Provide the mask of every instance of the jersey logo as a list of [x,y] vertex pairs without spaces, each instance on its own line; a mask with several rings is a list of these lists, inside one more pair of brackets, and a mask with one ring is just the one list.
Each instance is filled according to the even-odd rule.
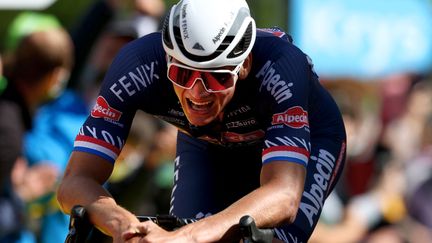
[[104,97],[100,96],[99,95],[94,106],[91,112],[91,116],[95,118],[104,118],[116,121],[120,121],[119,120],[122,114],[121,112],[111,107],[105,99]]
[[284,112],[275,114],[273,115],[272,124],[272,125],[283,124],[284,124],[290,127],[298,129],[301,128],[305,127],[309,127],[308,118],[308,113],[302,107],[298,106],[295,106],[288,109]]
[[222,27],[217,34],[212,40],[214,44],[215,44],[220,41],[223,34],[225,33],[226,29],[225,27]]
[[290,82],[285,81],[274,67],[275,63],[270,60],[268,60],[257,74],[256,78],[262,79],[262,82],[259,91],[266,90],[273,96],[278,104],[279,104],[289,99],[293,96],[291,89],[294,84]]

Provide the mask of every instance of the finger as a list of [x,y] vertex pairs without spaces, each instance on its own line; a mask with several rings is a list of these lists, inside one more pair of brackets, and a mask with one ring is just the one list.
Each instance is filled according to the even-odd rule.
[[127,230],[122,234],[122,238],[125,240],[127,240],[137,236],[141,236],[146,235],[148,231],[147,227],[140,224],[131,224]]
[[141,234],[137,228],[131,228],[127,230],[128,231],[123,232],[122,237],[123,241],[124,239],[125,241],[137,236],[141,235]]

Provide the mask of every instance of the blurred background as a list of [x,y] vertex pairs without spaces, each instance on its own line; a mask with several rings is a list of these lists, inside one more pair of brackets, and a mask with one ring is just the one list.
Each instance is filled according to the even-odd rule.
[[[293,42],[311,58],[323,84],[335,98],[342,112],[348,134],[346,167],[337,187],[326,202],[319,223],[309,242],[338,243],[373,242],[382,243],[413,243],[432,242],[432,0],[249,0],[249,5],[259,27],[279,26],[293,36]],[[73,139],[93,102],[102,78],[119,48],[130,41],[160,28],[161,21],[174,0],[0,0],[0,55],[4,66],[0,70],[0,94],[8,84],[8,74],[17,67],[13,60],[18,56],[21,41],[27,36],[37,32],[61,28],[67,32],[73,44],[74,65],[68,69],[60,92],[51,101],[40,106],[32,117],[34,125],[23,138],[26,167],[13,166],[11,173],[14,183],[21,186],[20,191],[33,190],[21,179],[40,172],[31,170],[41,164],[50,164],[56,168],[55,178],[60,178],[72,147]],[[119,158],[113,175],[106,187],[121,204],[138,214],[168,213],[174,156],[175,128],[139,112],[126,145]],[[43,183],[46,188],[39,193],[18,195],[21,199],[19,215],[21,224],[8,230],[0,230],[0,242],[62,242],[67,231],[68,218],[58,210],[54,194],[56,181]],[[0,195],[0,223],[9,222],[2,212],[5,207]],[[108,241],[102,236],[96,236],[95,242]],[[40,176],[33,179],[42,181],[48,177]],[[24,71],[26,67],[22,66],[18,69]]]

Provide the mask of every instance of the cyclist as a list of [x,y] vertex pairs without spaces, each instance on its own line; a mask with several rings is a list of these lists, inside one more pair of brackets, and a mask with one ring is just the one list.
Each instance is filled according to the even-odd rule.
[[[241,216],[248,214],[255,218],[258,227],[275,227],[276,238],[286,242],[306,242],[317,223],[324,201],[338,180],[345,158],[345,130],[339,110],[328,92],[321,86],[310,59],[291,43],[290,37],[278,28],[257,29],[245,0],[182,0],[172,7],[161,32],[150,34],[130,43],[120,51],[107,74],[93,110],[79,132],[64,178],[58,190],[58,199],[64,211],[68,213],[75,204],[85,205],[93,224],[114,238],[114,242],[224,242],[239,239],[238,222]],[[177,151],[170,213],[179,217],[202,219],[170,233],[151,222],[139,223],[133,214],[117,204],[102,187],[112,171],[114,163],[125,141],[135,113],[139,109],[162,119],[178,127]]]

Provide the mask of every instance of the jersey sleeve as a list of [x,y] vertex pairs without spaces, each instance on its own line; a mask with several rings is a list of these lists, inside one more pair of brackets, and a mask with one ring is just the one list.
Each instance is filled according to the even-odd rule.
[[137,110],[151,105],[150,101],[147,94],[151,92],[155,83],[160,77],[160,71],[158,67],[165,64],[159,62],[161,54],[155,51],[161,49],[160,38],[155,38],[151,36],[133,42],[125,46],[116,57],[110,67],[104,79],[102,86],[89,115],[76,137],[74,144],[74,151],[80,151],[94,154],[114,163],[125,143],[134,117]]
[[312,74],[312,70],[306,55],[292,44],[285,42],[280,45],[277,58],[266,60],[255,76],[261,80],[260,90],[260,94],[263,99],[268,101],[268,112],[265,121],[266,132],[262,157],[263,164],[275,161],[284,161],[296,163],[307,166],[310,152],[309,101],[310,79]]

